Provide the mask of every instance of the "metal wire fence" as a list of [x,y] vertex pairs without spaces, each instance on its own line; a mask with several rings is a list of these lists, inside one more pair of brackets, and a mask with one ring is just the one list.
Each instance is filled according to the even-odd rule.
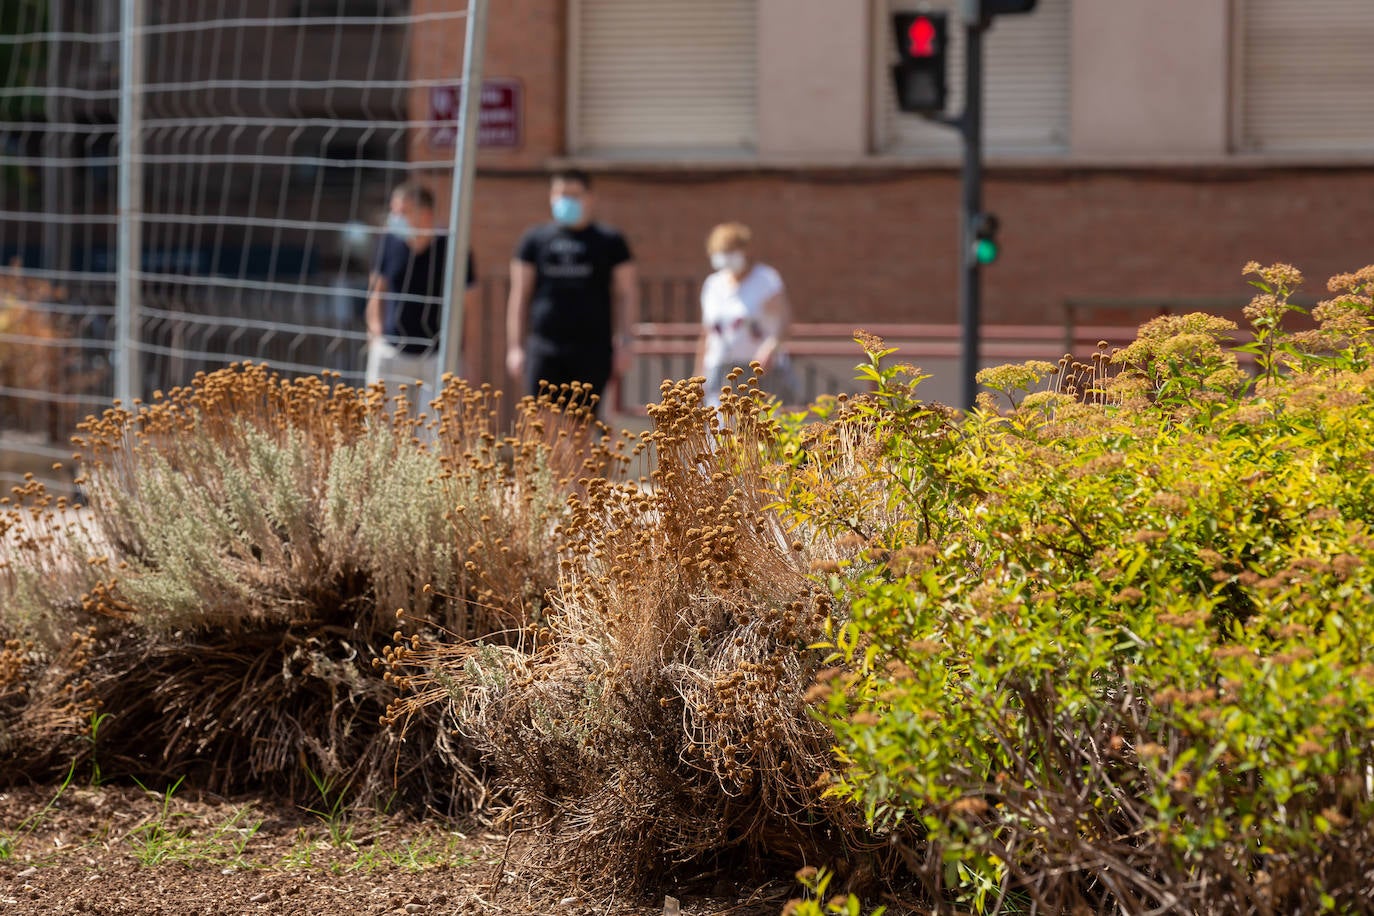
[[[28,471],[57,480],[50,464],[70,455],[65,441],[76,419],[109,404],[119,393],[136,396],[186,383],[197,373],[245,359],[268,362],[285,375],[335,369],[350,383],[363,382],[365,362],[364,310],[368,269],[392,188],[408,177],[442,175],[461,187],[462,140],[437,147],[422,141],[430,130],[454,128],[457,119],[431,120],[430,92],[460,85],[471,61],[461,39],[482,0],[4,0],[0,5],[0,448],[0,481],[14,481]],[[452,47],[417,62],[413,37],[419,32],[453,34]]]

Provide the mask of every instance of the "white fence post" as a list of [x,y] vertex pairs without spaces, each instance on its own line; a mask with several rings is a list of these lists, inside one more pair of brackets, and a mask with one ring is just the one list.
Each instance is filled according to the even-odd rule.
[[436,381],[436,392],[442,388],[443,373],[458,373],[462,353],[467,254],[470,242],[471,202],[475,161],[480,124],[480,112],[486,38],[486,14],[489,0],[469,0],[457,142],[453,173],[450,214],[439,358],[439,377]]
[[115,396],[128,408],[141,394],[139,380],[139,345],[137,331],[142,245],[140,220],[143,196],[141,142],[143,63],[143,0],[122,0],[119,123],[118,206],[116,304]]

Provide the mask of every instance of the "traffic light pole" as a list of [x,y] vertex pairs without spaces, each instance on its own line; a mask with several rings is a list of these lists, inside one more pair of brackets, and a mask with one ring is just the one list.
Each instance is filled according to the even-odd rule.
[[965,22],[966,52],[964,110],[957,123],[963,139],[963,157],[961,207],[961,272],[959,309],[961,330],[961,400],[965,409],[972,409],[976,401],[978,385],[976,381],[980,360],[981,268],[975,252],[975,222],[982,210],[982,113],[983,42],[986,20],[980,15],[967,17]]
[[981,266],[976,250],[978,224],[982,211],[983,44],[984,34],[991,20],[984,13],[984,0],[963,0],[963,19],[965,30],[965,76],[964,109],[958,117],[936,115],[931,119],[960,131],[963,146],[960,228],[960,273],[959,306],[961,349],[961,370],[960,399],[965,409],[972,409],[976,401],[978,386],[976,379],[980,363],[981,285]]
[[960,253],[961,399],[966,410],[975,407],[978,390],[976,378],[980,364],[981,267],[997,259],[996,233],[998,222],[994,214],[982,211],[983,131],[983,40],[995,16],[1030,13],[1035,9],[1038,0],[960,0],[960,11],[965,30],[965,78],[964,109],[958,117],[945,116],[946,13],[893,13],[892,20],[899,59],[892,69],[899,110],[917,114],[959,131],[963,141],[963,159],[960,228]]

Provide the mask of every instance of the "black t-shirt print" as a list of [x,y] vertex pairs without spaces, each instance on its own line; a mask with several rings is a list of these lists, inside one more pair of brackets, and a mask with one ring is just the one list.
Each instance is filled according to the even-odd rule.
[[[379,246],[374,271],[386,281],[387,291],[384,295],[384,335],[401,350],[408,353],[426,353],[436,346],[439,334],[444,290],[443,279],[447,255],[447,238],[439,234],[423,251],[415,252],[400,238],[389,234],[384,236]],[[470,288],[476,281],[474,261],[469,251],[467,266],[467,284]]]
[[516,258],[535,267],[535,279],[530,308],[529,334],[549,350],[570,351],[590,347],[610,350],[612,335],[612,275],[615,267],[631,260],[632,256],[625,238],[613,228],[597,223],[578,229],[548,223],[530,229],[519,242]]

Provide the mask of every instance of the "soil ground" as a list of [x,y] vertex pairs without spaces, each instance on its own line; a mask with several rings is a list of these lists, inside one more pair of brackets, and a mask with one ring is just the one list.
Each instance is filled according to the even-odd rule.
[[[649,902],[579,894],[573,876],[522,876],[509,865],[507,837],[476,819],[469,823],[409,820],[377,813],[340,812],[323,803],[313,811],[260,799],[205,796],[188,789],[157,792],[122,786],[93,787],[72,785],[0,790],[0,914],[108,914],[112,916],[230,916],[258,913],[297,916],[369,916],[385,914],[500,914],[504,916],[658,916],[673,909],[661,897]],[[759,890],[718,887],[720,897],[681,897],[682,916],[777,916],[796,886],[781,879]]]

